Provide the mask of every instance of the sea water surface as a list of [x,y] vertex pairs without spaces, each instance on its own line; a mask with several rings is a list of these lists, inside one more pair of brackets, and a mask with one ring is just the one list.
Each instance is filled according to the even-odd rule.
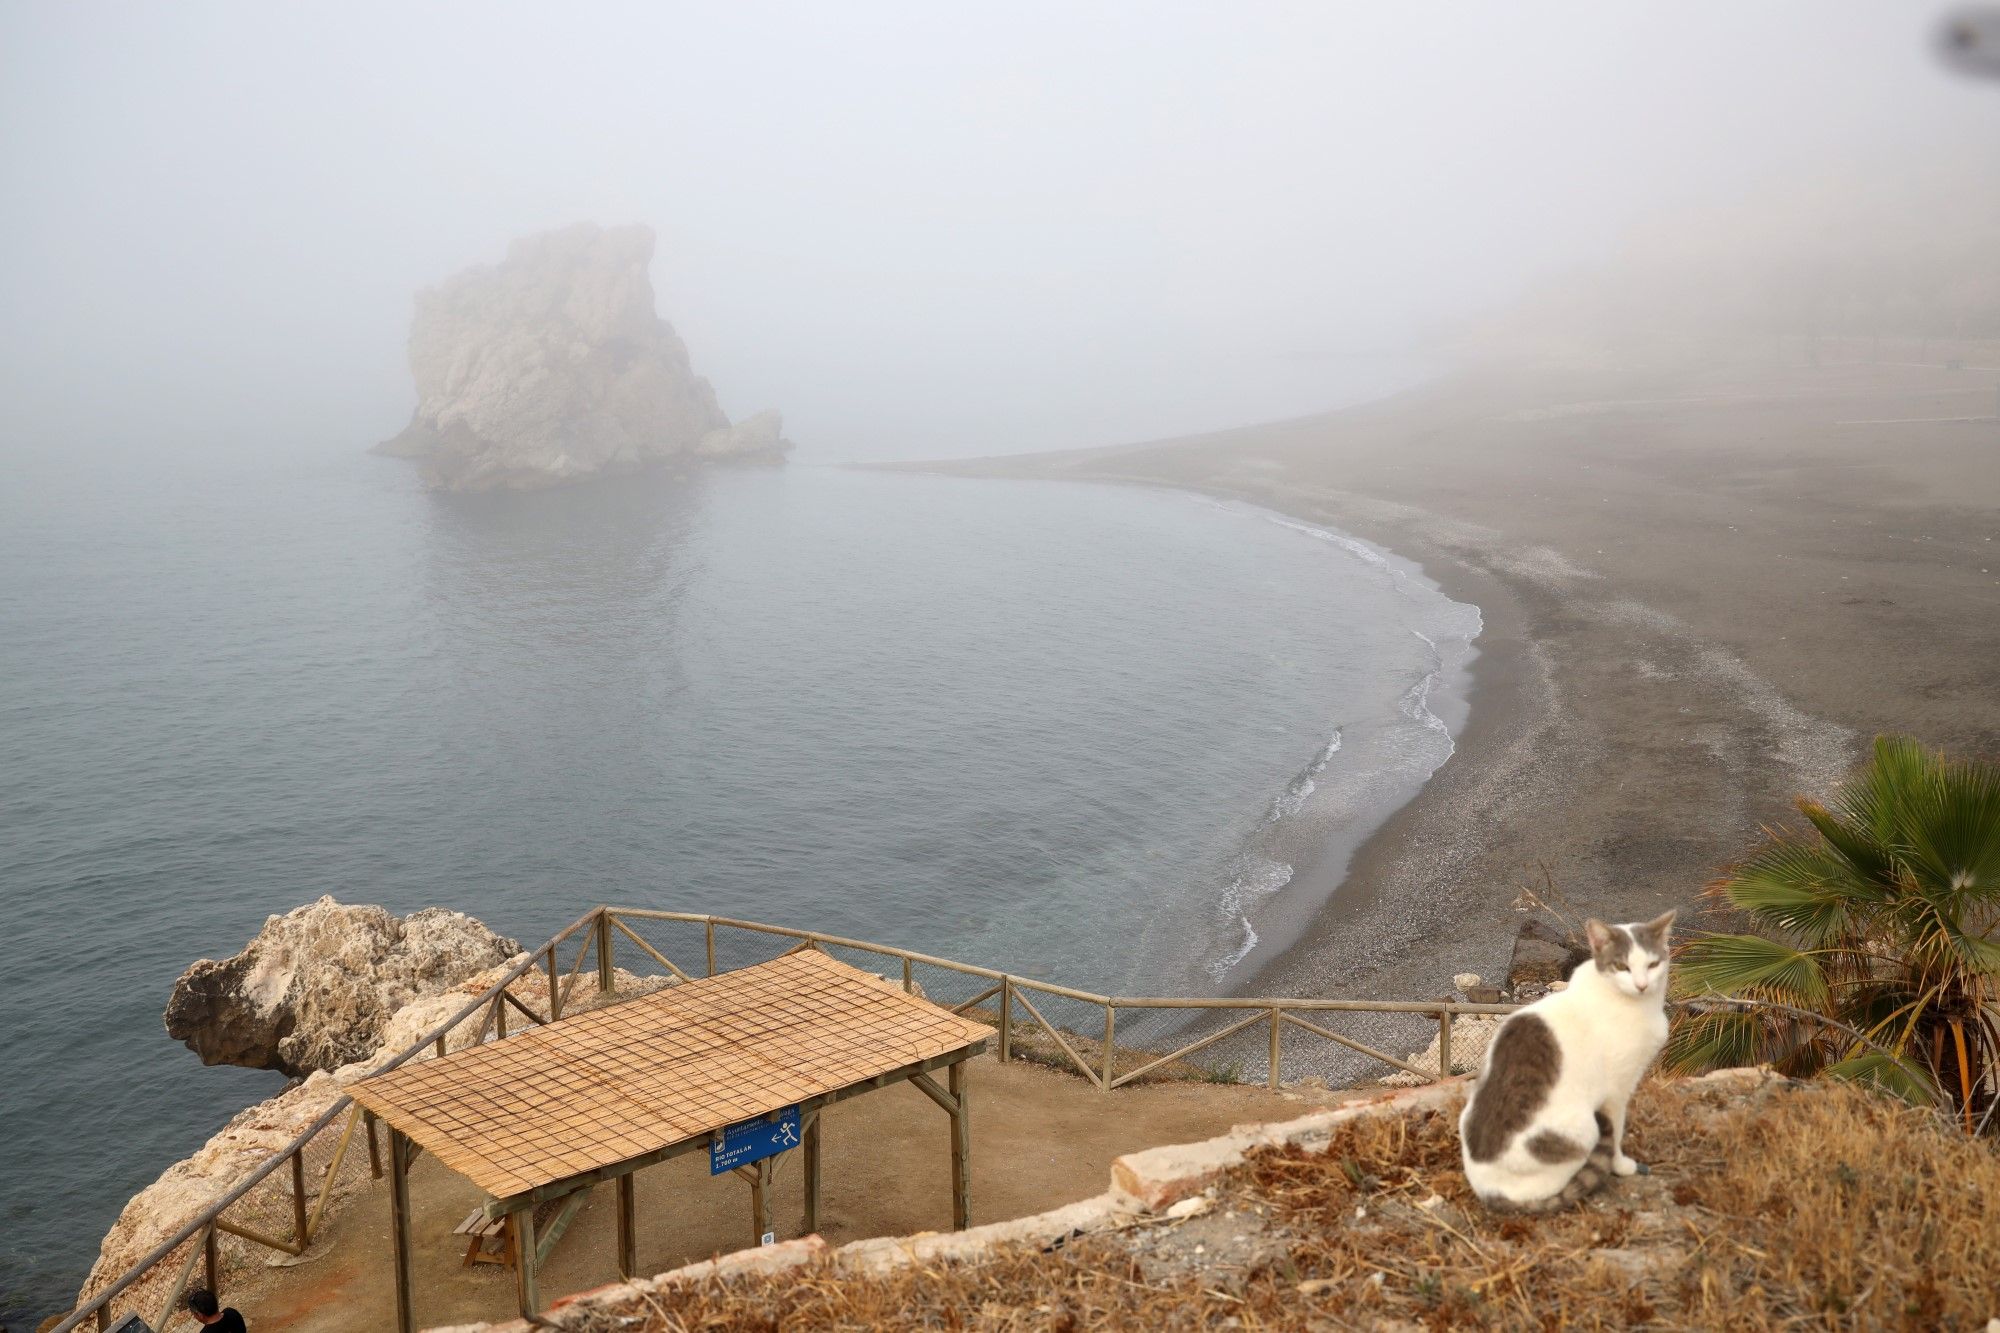
[[282,1080],[270,1072],[205,1067],[161,1031],[171,982],[192,959],[236,952],[265,919],[323,894],[405,910],[444,903],[530,943],[600,901],[729,914],[888,942],[1102,991],[1215,991],[1283,942],[1258,933],[1303,853],[1343,855],[1450,755],[1455,682],[1479,620],[1400,560],[1340,534],[1184,494],[1064,483],[982,481],[804,466],[596,485],[534,495],[435,497],[400,464],[344,454],[86,463],[69,456],[28,460],[0,501],[0,909],[11,950],[1,994],[0,1320],[63,1308],[128,1196]]

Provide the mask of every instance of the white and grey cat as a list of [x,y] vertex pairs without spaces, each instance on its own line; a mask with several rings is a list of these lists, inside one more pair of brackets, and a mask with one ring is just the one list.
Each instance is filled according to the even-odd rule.
[[1460,1121],[1462,1156],[1468,1181],[1482,1202],[1496,1211],[1545,1212],[1568,1206],[1602,1187],[1610,1173],[1626,1177],[1645,1169],[1622,1151],[1627,1107],[1638,1083],[1666,1041],[1669,1026],[1664,1012],[1669,956],[1668,937],[1675,913],[1670,911],[1648,922],[1613,926],[1592,918],[1585,926],[1593,957],[1577,966],[1567,985],[1509,1016],[1494,1035]]

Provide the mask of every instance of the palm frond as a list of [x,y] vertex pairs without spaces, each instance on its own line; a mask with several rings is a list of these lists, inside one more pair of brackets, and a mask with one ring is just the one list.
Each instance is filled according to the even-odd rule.
[[1691,993],[1709,992],[1722,995],[1741,993],[1765,995],[1809,1008],[1825,1005],[1829,986],[1819,961],[1812,953],[1757,935],[1710,934],[1688,942],[1676,960],[1676,969]]
[[1883,1053],[1870,1050],[1847,1057],[1828,1066],[1823,1072],[1829,1076],[1876,1087],[1914,1105],[1929,1107],[1938,1104],[1939,1096],[1936,1088],[1919,1077],[1914,1068]]

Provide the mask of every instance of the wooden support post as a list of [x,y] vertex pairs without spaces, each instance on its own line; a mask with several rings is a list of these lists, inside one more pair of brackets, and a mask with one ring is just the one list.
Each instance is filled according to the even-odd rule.
[[707,920],[705,924],[706,966],[706,974],[711,977],[716,974],[716,961],[714,924],[712,920]]
[[1105,1006],[1105,1022],[1103,1040],[1101,1090],[1107,1092],[1111,1090],[1115,1074],[1114,1066],[1115,1048],[1115,1024],[1116,1012],[1115,1007],[1108,1003]]
[[204,1263],[204,1284],[211,1293],[220,1294],[220,1269],[218,1236],[216,1227],[212,1224],[205,1230],[203,1241]]
[[364,1117],[366,1128],[370,1161],[371,1179],[381,1179],[383,1172],[376,1127],[377,1121],[374,1113],[364,1111]]
[[999,1026],[999,1048],[998,1057],[1001,1063],[1005,1063],[1011,1061],[1011,1018],[1013,1007],[1012,975],[1005,975],[1002,980],[1001,1003]]
[[948,1066],[948,1090],[955,1105],[951,1115],[953,1191],[953,1223],[955,1231],[970,1228],[971,1165],[968,1094],[965,1060],[961,1059]]
[[547,950],[546,967],[548,977],[550,1014],[552,1022],[560,1018],[561,1012],[561,989],[555,945],[551,944]]
[[108,1303],[99,1307],[96,1313],[95,1322],[98,1333],[108,1333],[111,1327],[110,1320],[110,1307]]
[[1269,1014],[1269,1054],[1268,1087],[1274,1091],[1280,1088],[1281,1042],[1281,1031],[1280,1010],[1273,1008]]
[[538,1253],[535,1230],[535,1209],[531,1207],[511,1215],[511,1220],[515,1249],[515,1268],[518,1312],[523,1319],[532,1320],[539,1310],[539,1294],[536,1268]]
[[753,1189],[753,1204],[756,1214],[756,1244],[761,1245],[764,1236],[775,1232],[772,1220],[771,1197],[773,1190],[774,1157],[767,1157],[756,1163],[756,1179]]
[[1452,1041],[1452,1014],[1450,1008],[1443,1008],[1439,1012],[1440,1045],[1439,1068],[1439,1080],[1448,1078],[1453,1074],[1451,1053]]
[[600,911],[596,924],[596,940],[599,994],[610,994],[615,988],[615,978],[613,956],[612,922],[608,911]]
[[494,1025],[498,1039],[504,1040],[508,1036],[507,1025],[507,1009],[506,998],[504,994],[496,995],[494,1003],[495,1011]]
[[628,1172],[616,1178],[618,1269],[622,1277],[629,1280],[636,1276],[636,1233],[635,1172]]
[[907,956],[901,959],[902,982],[905,993],[912,993],[914,989],[913,978],[912,962]]
[[819,1228],[819,1210],[821,1190],[821,1110],[807,1112],[802,1134],[804,1209],[804,1229],[807,1234],[815,1234]]
[[411,1292],[411,1250],[410,1241],[411,1213],[407,1173],[409,1140],[391,1124],[389,1128],[389,1189],[392,1220],[393,1274],[398,1333],[414,1333],[415,1324]]
[[293,1228],[292,1241],[302,1252],[308,1242],[310,1234],[307,1206],[303,1154],[303,1147],[291,1153],[290,1163]]

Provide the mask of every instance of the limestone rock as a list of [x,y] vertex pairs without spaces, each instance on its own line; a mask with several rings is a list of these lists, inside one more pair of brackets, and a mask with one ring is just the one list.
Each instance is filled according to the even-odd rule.
[[1508,987],[1519,999],[1524,988],[1547,990],[1554,982],[1565,981],[1576,966],[1591,956],[1588,946],[1572,939],[1555,926],[1538,917],[1530,916],[1522,921],[1517,934],[1508,973]]
[[695,454],[702,459],[728,459],[740,462],[780,462],[793,445],[782,437],[782,416],[777,410],[767,409],[730,426],[708,432],[696,446]]
[[694,374],[685,344],[655,312],[649,269],[656,238],[647,226],[607,228],[584,224],[515,241],[500,264],[473,267],[418,295],[408,357],[420,399],[410,425],[377,452],[420,460],[428,483],[446,490],[526,489],[677,461],[780,460],[786,448],[777,413],[760,413],[732,427],[708,381]]
[[[525,959],[510,942],[485,932],[486,939],[512,953],[407,1002],[381,1027],[380,1039],[353,1062],[327,1072],[316,1071],[272,1097],[243,1110],[188,1158],[173,1164],[126,1204],[106,1236],[78,1299],[80,1304],[124,1272],[276,1152],[286,1147],[337,1101],[351,1083],[374,1072],[383,1061],[431,1034]],[[646,995],[669,983],[669,978],[636,975],[618,967],[610,996],[599,993],[594,972],[573,987],[566,1014]],[[289,1233],[289,1176],[281,1171],[233,1215],[261,1222],[273,1233]],[[366,1146],[356,1146],[344,1157],[325,1216],[333,1219],[371,1176]],[[227,1234],[220,1238],[220,1257],[226,1271],[225,1291],[271,1259],[270,1251]],[[485,927],[462,915],[429,908],[404,920],[402,926],[438,939],[449,928],[477,936]],[[344,1125],[338,1118],[315,1138],[307,1152],[315,1190],[331,1166]],[[548,1013],[548,981],[537,967],[512,982],[509,991],[537,1013]],[[326,898],[283,917],[272,917],[259,941],[271,934],[274,926],[306,915],[363,914],[397,920],[378,908],[345,908]],[[461,1050],[492,1035],[477,1015],[460,1023],[447,1035],[447,1051]],[[427,1047],[413,1058],[433,1058]]]
[[464,914],[433,907],[400,919],[378,906],[340,904],[329,896],[281,916],[272,916],[243,952],[227,960],[198,960],[176,982],[165,1013],[165,1028],[208,1063],[273,1068],[294,1077],[360,1060],[379,1048],[391,1017],[414,1000],[442,991],[517,954],[520,947]]

